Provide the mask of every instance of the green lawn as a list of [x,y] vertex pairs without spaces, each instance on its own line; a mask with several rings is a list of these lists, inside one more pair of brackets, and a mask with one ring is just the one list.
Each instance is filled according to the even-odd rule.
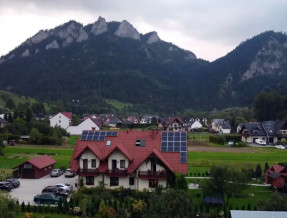
[[265,162],[268,162],[269,166],[271,166],[279,162],[285,162],[287,155],[287,151],[283,150],[280,150],[272,148],[254,148],[255,153],[243,153],[221,152],[198,152],[194,151],[192,152],[188,152],[189,173],[198,172],[206,172],[206,168],[210,167],[213,165],[217,165],[234,167],[240,169],[247,168],[251,168],[255,169],[256,165],[259,163],[263,169]]
[[46,148],[41,146],[35,147],[29,147],[25,146],[21,147],[16,146],[18,147],[5,147],[4,150],[4,156],[0,157],[0,168],[9,169],[10,169],[27,160],[36,156],[46,154],[51,155],[57,162],[54,167],[59,167],[63,166],[68,167],[73,152],[73,148]]
[[[33,216],[33,218],[55,218],[53,217],[58,218],[73,218],[78,216],[64,214],[48,213],[42,213],[32,212]],[[20,217],[19,218],[25,217],[26,212],[22,213]]]
[[70,136],[68,139],[67,144],[71,146],[71,145],[75,146],[78,138],[80,138],[80,136]]

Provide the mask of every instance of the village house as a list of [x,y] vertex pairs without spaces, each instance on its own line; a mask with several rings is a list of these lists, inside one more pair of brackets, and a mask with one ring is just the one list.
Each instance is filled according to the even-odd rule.
[[70,126],[65,130],[71,135],[81,135],[83,130],[100,130],[102,128],[102,124],[100,120],[96,118],[89,118],[89,117],[79,124],[80,125],[74,126]]
[[265,171],[265,183],[268,184],[272,184],[270,185],[278,189],[283,189],[285,185],[285,178],[287,178],[287,170],[285,167],[275,164],[277,165],[274,165],[269,169]]
[[228,121],[223,119],[213,119],[212,121],[210,130],[217,133],[222,134],[230,134],[231,130],[231,127]]
[[177,117],[172,117],[170,118],[165,120],[163,127],[164,127],[164,130],[171,131],[182,131],[184,130],[183,121],[181,118]]
[[53,127],[60,127],[64,129],[66,129],[71,125],[72,119],[72,112],[61,112],[57,114],[49,119],[50,121],[50,126]]
[[137,190],[141,190],[145,189],[152,190],[159,185],[166,187],[170,179],[175,177],[175,172],[186,174],[188,170],[187,161],[187,136],[186,132],[164,132],[155,130],[152,131],[84,131],[81,137],[77,142],[71,160],[70,166],[73,171],[78,173],[79,179],[87,187],[92,187],[97,186],[102,183],[109,188],[115,188],[122,187]]
[[238,133],[242,135],[242,141],[249,143],[255,143],[255,140],[258,139],[262,140],[269,144],[274,144],[283,140],[284,138],[286,141],[287,135],[287,123],[284,121],[263,121],[265,122],[251,123],[241,123],[239,124],[237,129]]

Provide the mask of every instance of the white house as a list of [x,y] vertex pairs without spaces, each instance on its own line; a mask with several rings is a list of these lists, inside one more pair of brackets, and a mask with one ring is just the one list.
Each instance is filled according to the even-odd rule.
[[88,118],[83,121],[83,122],[76,126],[70,126],[65,130],[71,135],[81,135],[83,130],[100,130],[101,126],[102,126],[96,119]]
[[[166,187],[170,176],[174,176],[175,172],[184,173],[188,173],[187,156],[187,136],[185,132],[139,131],[83,131],[80,141],[78,140],[73,153],[70,165],[72,171],[77,172],[79,180],[87,187],[94,187],[102,183],[108,188],[117,188],[121,187],[128,188],[135,190],[141,190],[145,189],[152,190],[159,185]],[[173,150],[175,144],[180,144],[180,150]],[[176,139],[167,143],[167,136],[169,136]]]
[[72,117],[72,112],[61,112],[57,114],[49,119],[50,121],[50,126],[52,127],[56,127],[56,126],[60,127],[64,129],[66,129],[71,125]]
[[196,119],[196,121],[192,123],[188,129],[190,131],[196,130],[202,128],[202,124],[198,121]]

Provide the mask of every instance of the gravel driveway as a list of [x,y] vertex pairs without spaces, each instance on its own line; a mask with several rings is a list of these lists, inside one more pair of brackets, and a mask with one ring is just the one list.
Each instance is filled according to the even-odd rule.
[[24,201],[25,204],[28,204],[28,202],[32,205],[36,204],[33,201],[34,196],[41,193],[43,188],[50,185],[54,185],[58,183],[68,183],[72,185],[73,185],[73,190],[75,190],[75,183],[77,182],[78,178],[76,175],[74,178],[65,178],[63,174],[59,177],[50,177],[50,175],[45,176],[39,179],[19,179],[20,183],[20,187],[13,189],[10,191],[10,195],[18,200],[20,204]]

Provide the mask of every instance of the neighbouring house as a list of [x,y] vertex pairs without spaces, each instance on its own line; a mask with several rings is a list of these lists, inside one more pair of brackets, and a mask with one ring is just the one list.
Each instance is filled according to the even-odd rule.
[[255,211],[237,210],[230,210],[231,218],[286,218],[287,216],[287,212],[283,211]]
[[9,122],[4,119],[0,117],[0,128],[4,128],[8,123]]
[[111,114],[109,114],[109,116],[108,114],[104,120],[104,125],[111,127],[115,127],[119,124],[123,122],[115,115]]
[[66,129],[71,125],[72,119],[72,112],[61,112],[57,114],[49,119],[50,121],[50,126],[53,127],[60,127],[64,129]]
[[157,125],[159,121],[159,117],[156,115],[145,115],[145,117],[144,115],[140,121],[141,124],[152,124],[152,121],[154,117],[156,122],[155,125]]
[[81,135],[83,130],[100,130],[102,128],[102,124],[98,119],[94,118],[88,118],[86,119],[78,125],[76,126],[70,126],[65,130],[71,135]]
[[183,131],[184,129],[183,124],[183,120],[181,118],[177,117],[172,117],[170,118],[165,120],[164,124],[163,127],[164,125],[164,130],[171,131]]
[[214,132],[222,134],[230,134],[231,131],[231,127],[228,121],[223,119],[213,119],[211,125],[211,129],[209,129],[213,132]]
[[277,165],[274,165],[269,169],[265,171],[265,182],[266,184],[270,184],[274,187],[280,189],[284,188],[285,184],[285,178],[287,178],[287,170],[285,167],[275,164]]
[[219,128],[219,134],[230,134],[231,130],[231,125],[229,123],[225,122],[224,122],[220,124],[218,130]]
[[17,168],[18,170],[18,174],[19,178],[23,178],[36,179],[40,178],[49,174],[54,169],[54,165],[56,162],[54,159],[47,155],[41,155],[43,156],[39,156],[26,161],[23,163],[13,168]]
[[197,120],[189,124],[188,131],[195,131],[201,128],[202,128],[203,125],[198,121]]
[[107,188],[117,188],[122,187],[137,190],[141,190],[145,189],[152,190],[159,185],[166,187],[170,180],[175,177],[175,173],[182,173],[186,174],[188,172],[187,157],[187,132],[164,132],[155,130],[153,131],[84,131],[81,137],[77,142],[73,153],[70,165],[72,171],[77,172],[79,177],[79,182],[82,181],[85,186],[90,187],[98,186],[102,182]]
[[131,117],[127,117],[126,120],[129,124],[139,124],[140,122],[140,121],[139,117],[135,116],[136,117],[129,116]]
[[255,140],[258,139],[263,140],[267,143],[271,143],[271,144],[279,142],[284,139],[286,140],[287,138],[287,122],[283,121],[263,121],[265,122],[251,123],[240,123],[237,128],[238,132],[238,133],[242,135],[242,141],[250,143],[255,143]]

